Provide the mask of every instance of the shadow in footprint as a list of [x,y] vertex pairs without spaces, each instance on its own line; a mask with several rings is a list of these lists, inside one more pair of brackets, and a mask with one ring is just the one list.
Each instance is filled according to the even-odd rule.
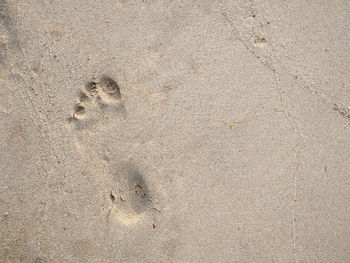
[[143,176],[141,174],[138,169],[134,166],[129,165],[126,169],[127,169],[127,174],[128,186],[130,193],[130,202],[131,206],[136,213],[141,213],[145,211],[150,203],[150,196],[149,191]]
[[114,172],[113,176],[112,189],[109,196],[113,204],[117,214],[121,214],[131,217],[139,215],[145,212],[150,208],[152,203],[151,200],[150,192],[144,177],[140,172],[138,168],[132,164],[128,163],[113,168]]

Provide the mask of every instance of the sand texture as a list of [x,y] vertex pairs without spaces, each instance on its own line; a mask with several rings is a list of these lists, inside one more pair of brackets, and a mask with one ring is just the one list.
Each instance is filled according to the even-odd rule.
[[161,262],[188,263],[200,262],[207,263],[350,263],[350,0],[290,0],[212,0],[208,1],[156,0],[0,0],[0,263],[157,263]]

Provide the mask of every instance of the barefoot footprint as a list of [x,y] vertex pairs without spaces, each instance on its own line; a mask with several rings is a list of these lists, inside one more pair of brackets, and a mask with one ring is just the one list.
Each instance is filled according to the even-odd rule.
[[131,129],[127,125],[126,116],[126,112],[122,101],[120,89],[116,81],[106,75],[95,81],[89,81],[79,93],[77,103],[73,108],[72,116],[68,120],[73,126],[75,130],[73,132],[77,148],[85,157],[96,162],[107,168],[95,173],[104,176],[102,181],[105,182],[106,198],[109,203],[109,207],[108,216],[114,215],[118,220],[124,224],[131,224],[135,223],[141,219],[145,213],[152,208],[151,195],[144,176],[140,171],[140,167],[136,164],[128,160],[127,152],[132,146],[132,142],[124,138],[123,134],[129,134]]
[[[84,89],[80,91],[77,104],[73,108],[74,111],[72,115],[68,120],[75,123],[77,129],[83,129],[87,128],[97,121],[103,117],[103,115],[106,111],[113,110],[126,113],[121,100],[121,96],[120,89],[118,85],[114,80],[106,76],[102,76],[98,82],[91,81],[86,84]],[[90,109],[88,113],[86,109]]]
[[110,182],[111,188],[109,195],[109,197],[111,204],[111,211],[115,212],[116,217],[124,224],[131,224],[135,223],[142,218],[143,214],[152,208],[152,205],[150,193],[144,177],[140,172],[138,168],[135,164],[128,162],[113,164],[110,173],[112,177]]

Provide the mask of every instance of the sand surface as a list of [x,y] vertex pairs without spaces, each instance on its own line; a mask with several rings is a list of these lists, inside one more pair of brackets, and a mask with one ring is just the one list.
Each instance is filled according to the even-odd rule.
[[93,0],[0,0],[0,263],[30,263],[205,262],[350,263],[350,0],[300,0],[291,1],[273,0],[163,1]]

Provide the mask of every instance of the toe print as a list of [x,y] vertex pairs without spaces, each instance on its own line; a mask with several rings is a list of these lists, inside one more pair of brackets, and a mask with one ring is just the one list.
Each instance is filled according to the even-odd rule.
[[79,104],[78,104],[76,105],[75,105],[73,109],[74,109],[73,117],[78,118],[79,118],[84,115],[86,111],[83,105]]
[[79,100],[80,102],[84,102],[88,100],[90,98],[86,95],[87,94],[81,91],[79,94]]
[[90,81],[92,82],[88,82],[85,86],[85,88],[87,92],[90,96],[93,96],[96,91],[96,82]]
[[112,79],[109,77],[106,76],[102,77],[100,82],[96,85],[99,87],[107,94],[108,94],[116,99],[120,99],[121,97],[120,89],[117,83]]
[[106,110],[112,110],[122,112],[124,113],[125,109],[121,101],[121,94],[120,89],[116,81],[111,78],[107,76],[103,76],[97,81],[93,81],[87,82],[84,88],[79,92],[77,101],[79,102],[73,107],[73,111],[72,115],[68,120],[75,123],[79,129],[86,127],[95,122],[100,118],[102,118],[102,116]]

